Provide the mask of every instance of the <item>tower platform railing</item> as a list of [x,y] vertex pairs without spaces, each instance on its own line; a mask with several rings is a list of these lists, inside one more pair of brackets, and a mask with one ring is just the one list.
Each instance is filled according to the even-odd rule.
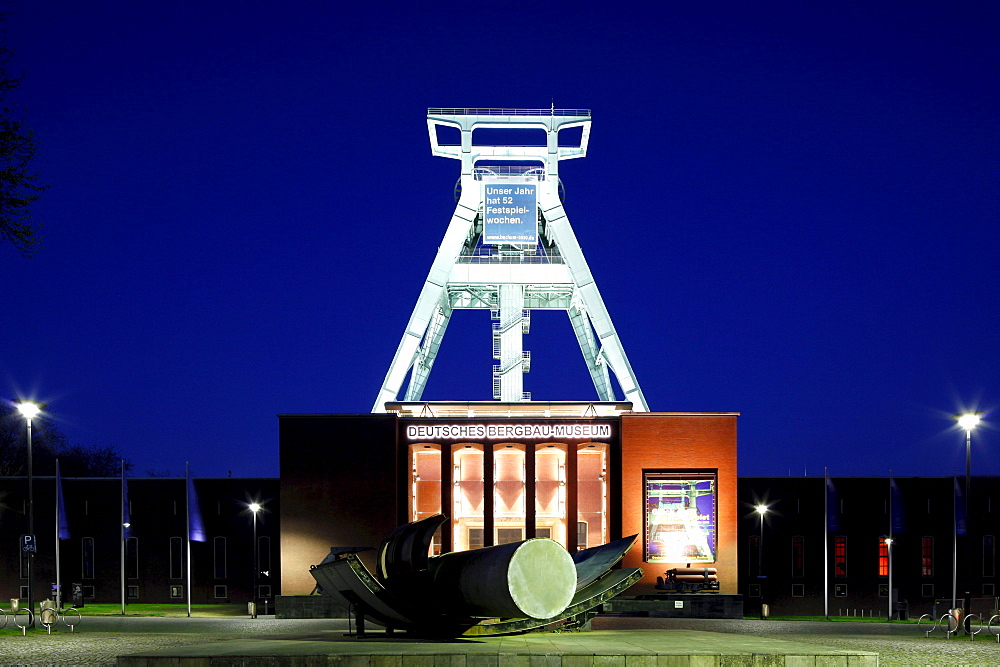
[[551,108],[539,109],[480,108],[428,108],[428,115],[459,115],[464,116],[468,115],[481,116],[582,116],[591,117],[591,109],[555,109]]

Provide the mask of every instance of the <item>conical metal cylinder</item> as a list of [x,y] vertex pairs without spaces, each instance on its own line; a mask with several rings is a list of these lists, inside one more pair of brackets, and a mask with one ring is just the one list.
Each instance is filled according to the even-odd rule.
[[480,549],[446,554],[432,559],[431,569],[434,573],[434,587],[445,594],[468,615],[476,617],[522,618],[548,619],[562,612],[572,601],[577,581],[576,570],[571,556],[560,544],[550,539],[539,538],[530,540]]

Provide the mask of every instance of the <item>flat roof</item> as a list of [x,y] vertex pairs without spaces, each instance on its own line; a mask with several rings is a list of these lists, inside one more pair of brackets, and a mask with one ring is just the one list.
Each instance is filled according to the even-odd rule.
[[448,417],[452,418],[503,417],[609,417],[632,412],[633,404],[628,401],[605,402],[557,401],[550,402],[536,401],[505,402],[487,401],[390,401],[385,404],[387,412],[395,413],[402,417]]

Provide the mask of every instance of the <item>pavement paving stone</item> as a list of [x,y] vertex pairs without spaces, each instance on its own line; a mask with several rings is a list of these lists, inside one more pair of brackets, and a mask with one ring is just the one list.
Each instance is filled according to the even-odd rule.
[[[867,667],[877,665],[1000,665],[1000,647],[993,637],[924,638],[923,629],[911,624],[798,622],[691,619],[630,619],[598,617],[591,632],[538,634],[450,641],[422,641],[400,636],[362,640],[345,636],[346,620],[292,619],[89,617],[85,615],[75,634],[60,626],[49,636],[42,630],[30,631],[27,637],[11,636],[0,638],[0,665],[128,665],[184,667],[248,664],[279,664],[283,657],[296,656],[295,664],[304,666],[336,664],[341,667],[623,667],[777,665],[800,667]],[[877,652],[879,657],[862,654],[858,651]]]

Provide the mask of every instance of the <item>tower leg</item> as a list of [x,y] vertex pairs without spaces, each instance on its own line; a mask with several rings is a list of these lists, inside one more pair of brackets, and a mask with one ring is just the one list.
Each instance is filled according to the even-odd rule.
[[607,365],[600,356],[600,351],[596,345],[589,320],[585,312],[576,307],[571,307],[567,312],[569,318],[600,400],[605,401],[613,401],[614,397],[611,387]]
[[396,401],[407,372],[415,363],[419,349],[435,311],[446,293],[446,287],[454,261],[459,255],[475,219],[479,203],[478,187],[465,187],[463,191],[442,242],[423,286],[375,403],[371,412],[384,412],[386,401]]
[[625,400],[631,401],[636,411],[648,412],[648,407],[596,284],[561,202],[552,190],[543,190],[540,203],[547,225],[548,233],[559,248],[567,264],[583,306],[592,323],[600,345],[601,353],[614,373],[625,395]]
[[406,401],[418,401],[421,397],[446,329],[453,311],[448,303],[447,294],[445,294],[442,302],[436,310],[429,324],[425,339],[417,355],[406,394]]

